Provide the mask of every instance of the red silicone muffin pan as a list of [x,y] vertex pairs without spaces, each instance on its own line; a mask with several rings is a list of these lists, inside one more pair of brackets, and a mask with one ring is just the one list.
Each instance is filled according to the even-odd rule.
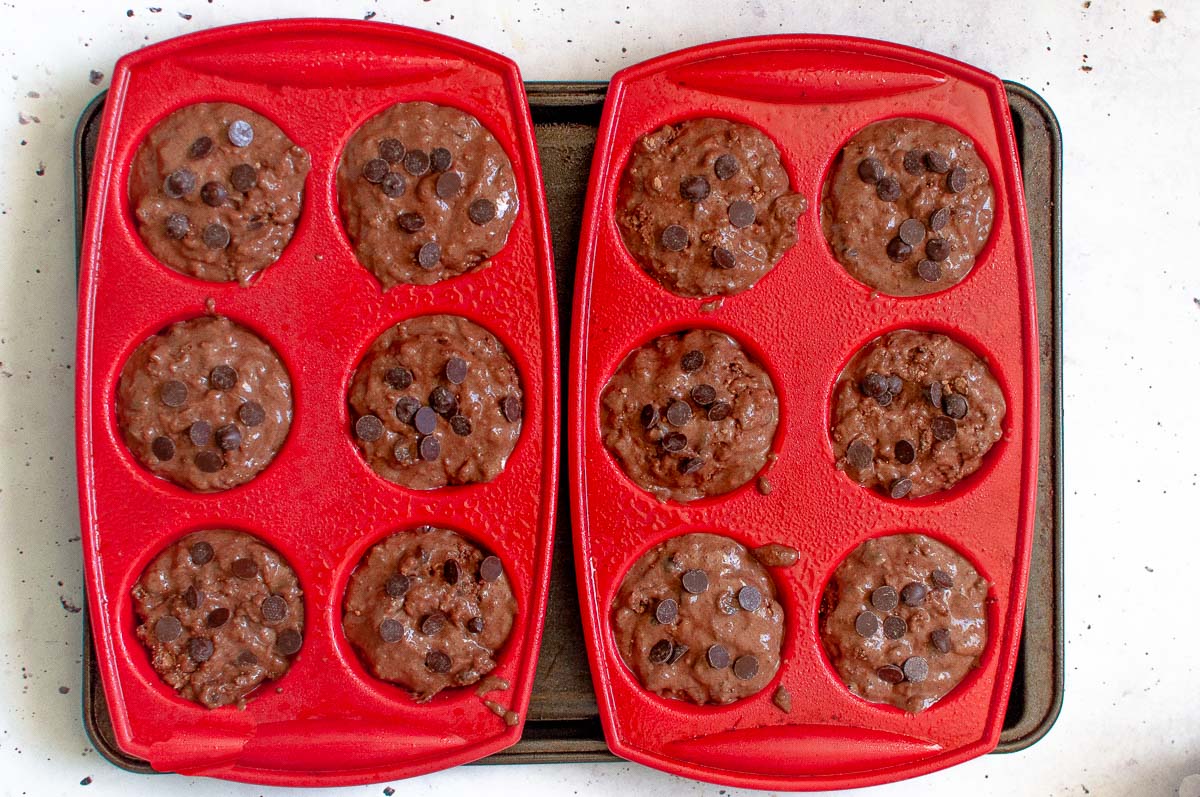
[[[430,523],[456,530],[501,556],[518,602],[518,616],[494,672],[512,687],[487,696],[523,718],[530,696],[546,601],[557,480],[558,362],[550,244],[539,166],[521,78],[514,63],[491,52],[437,34],[374,23],[298,19],[238,25],[179,38],[128,55],[117,64],[100,134],[81,264],[77,400],[78,471],[88,596],[103,682],[120,748],[163,770],[282,785],[350,784],[411,776],[475,760],[519,741],[523,723],[508,726],[469,687],[443,692],[426,705],[367,674],[341,632],[341,607],[348,576],[369,546],[395,531]],[[388,291],[357,261],[338,217],[334,174],[348,138],[365,120],[394,103],[413,100],[453,105],[475,115],[503,145],[514,168],[521,207],[505,247],[484,269],[430,286],[403,285]],[[239,103],[269,117],[312,156],[301,220],[283,256],[248,287],[190,279],[155,261],[134,230],[127,193],[131,159],[147,133],[164,115],[191,103],[220,100]],[[350,435],[347,388],[360,357],[380,333],[403,319],[430,313],[462,314],[499,336],[518,368],[525,397],[523,431],[503,473],[491,482],[420,493],[382,480],[365,464]],[[209,300],[224,314],[266,338],[291,372],[295,413],[288,438],[274,462],[249,484],[221,493],[196,495],[155,477],[135,463],[117,428],[113,401],[122,366],[140,342],[176,320],[202,315]],[[201,528],[234,528],[257,535],[291,562],[305,591],[305,641],[286,676],[259,689],[245,708],[208,709],[178,697],[155,673],[135,631],[130,589],[147,563],[173,540]]]
[[[997,78],[951,59],[891,44],[843,37],[781,36],[714,43],[674,53],[623,70],[611,82],[594,159],[580,252],[573,331],[570,464],[577,571],[594,680],[608,745],[623,757],[684,776],[742,787],[789,789],[854,788],[926,773],[989,751],[997,744],[1017,654],[1034,517],[1038,432],[1038,358],[1032,266],[1015,142],[1003,85]],[[623,245],[615,220],[618,184],[635,141],[665,124],[708,115],[754,124],[776,142],[792,182],[811,204],[799,221],[799,240],[754,288],[719,301],[678,297],[644,274]],[[953,288],[923,298],[880,296],[850,277],[835,259],[821,232],[819,206],[822,186],[844,142],[871,122],[906,115],[948,123],[970,135],[991,173],[998,205],[991,239],[970,276]],[[647,549],[667,538],[694,530],[726,534],[752,547],[777,541],[801,551],[797,566],[772,569],[788,617],[781,669],[771,684],[755,695],[727,706],[699,706],[658,697],[644,689],[619,657],[611,623],[611,605],[627,570]],[[696,327],[722,329],[747,346],[767,368],[778,392],[781,418],[768,471],[769,496],[756,491],[754,480],[732,493],[691,504],[661,503],[628,479],[602,443],[599,397],[627,353],[665,332]],[[822,588],[845,555],[870,536],[909,531],[934,535],[965,554],[990,581],[989,643],[978,668],[943,700],[919,715],[864,701],[846,690],[825,655],[817,629]],[[992,448],[980,472],[943,494],[898,502],[861,487],[837,470],[828,431],[833,387],[841,371],[864,343],[900,327],[945,332],[986,358],[1008,403],[1003,439]],[[779,685],[791,692],[793,707],[787,714],[771,703]]]

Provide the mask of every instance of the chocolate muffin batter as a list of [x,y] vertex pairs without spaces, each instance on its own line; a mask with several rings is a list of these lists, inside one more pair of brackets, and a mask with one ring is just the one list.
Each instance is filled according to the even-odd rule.
[[994,216],[994,195],[989,173],[968,137],[949,126],[921,119],[896,118],[869,125],[852,138],[841,152],[823,189],[822,222],[824,233],[836,258],[855,279],[886,294],[904,296],[934,293],[958,283],[969,273],[990,235]]
[[386,289],[403,283],[430,284],[487,266],[486,261],[502,249],[516,216],[519,203],[512,166],[502,147],[476,118],[458,109],[424,102],[399,103],[372,117],[356,132],[345,150],[337,173],[338,197],[343,222],[360,262],[376,275]]
[[222,316],[182,320],[142,343],[123,367],[116,397],[116,417],[126,443],[137,460],[155,474],[198,493],[224,490],[249,482],[272,461],[286,438],[292,417],[291,381],[283,364],[270,346],[255,334]]
[[377,677],[411,690],[418,701],[426,701],[444,688],[474,684],[496,667],[495,654],[508,638],[518,608],[501,561],[451,531],[425,526],[416,531],[396,533],[372,547],[349,579],[344,605],[343,630],[366,667]]
[[290,240],[300,213],[305,180],[310,168],[310,157],[268,118],[233,103],[200,103],[177,110],[153,128],[139,149],[132,164],[128,193],[140,236],[155,257],[176,271],[207,281],[221,282],[237,280],[244,285],[258,272],[275,262]]
[[750,358],[732,338],[719,332],[701,329],[664,335],[629,354],[609,382],[601,399],[601,428],[605,444],[630,479],[662,500],[688,501],[726,493],[750,481],[766,464],[778,422],[778,403],[771,380],[764,369]]
[[921,497],[950,487],[979,468],[985,455],[1002,436],[1006,405],[1000,387],[984,360],[944,335],[901,329],[874,340],[855,356],[834,387],[831,439],[838,468],[863,485],[896,499]]
[[351,433],[373,470],[384,478],[414,489],[431,489],[446,486],[490,481],[502,472],[520,434],[524,400],[516,368],[499,339],[481,327],[459,316],[436,315],[413,318],[396,325],[378,338],[366,354],[353,379],[349,395]]
[[244,705],[246,697],[264,681],[280,678],[290,667],[291,657],[301,649],[304,624],[303,594],[294,572],[278,553],[244,532],[215,530],[192,533],[170,546],[151,562],[131,591],[139,623],[135,633],[151,653],[151,664],[161,677],[183,697],[211,708],[232,704]]
[[947,546],[924,535],[904,534],[871,539],[856,548],[834,573],[824,593],[820,610],[820,630],[825,649],[836,671],[853,693],[871,702],[888,703],[913,713],[926,709],[953,689],[979,662],[988,637],[985,609],[989,586],[966,559]]
[[775,584],[766,569],[747,548],[729,538],[712,534],[687,534],[662,542],[638,559],[623,581],[612,607],[612,621],[618,649],[626,664],[646,688],[664,697],[686,700],[700,705],[729,703],[759,692],[773,679],[780,665],[780,648],[784,633],[784,609],[775,599]]
[[762,132],[750,126],[716,118],[701,118],[666,126],[638,140],[621,182],[616,219],[628,250],[647,272],[675,294],[698,297],[739,293],[751,287],[769,271],[796,241],[798,216],[807,210],[807,199],[790,191],[789,179],[774,143]]

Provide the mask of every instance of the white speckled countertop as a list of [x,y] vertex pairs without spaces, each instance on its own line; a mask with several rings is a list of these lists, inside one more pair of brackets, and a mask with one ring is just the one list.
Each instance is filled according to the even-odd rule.
[[[1066,139],[1065,200],[1067,695],[1060,721],[1045,739],[1021,754],[985,757],[928,777],[861,794],[1118,795],[1200,797],[1200,661],[1193,632],[1200,542],[1196,401],[1200,391],[1200,278],[1194,248],[1200,233],[1200,163],[1190,142],[1200,126],[1200,3],[1195,0],[974,2],[728,0],[717,2],[378,2],[338,3],[344,14],[429,28],[497,50],[517,60],[527,79],[605,79],[622,66],[674,49],[718,38],[785,31],[844,33],[894,40],[954,56],[1041,92],[1058,114]],[[208,26],[263,17],[329,14],[333,4],[316,0],[156,0],[162,8],[121,3],[11,0],[0,5],[0,300],[0,791],[4,795],[261,794],[275,791],[208,780],[130,775],[109,765],[89,746],[80,721],[81,569],[73,449],[74,269],[71,142],[76,119],[125,51]],[[463,768],[393,785],[399,794],[733,794],[622,762],[617,764]],[[337,790],[338,794],[379,795],[387,784]],[[105,74],[97,86],[88,80],[91,69]]]

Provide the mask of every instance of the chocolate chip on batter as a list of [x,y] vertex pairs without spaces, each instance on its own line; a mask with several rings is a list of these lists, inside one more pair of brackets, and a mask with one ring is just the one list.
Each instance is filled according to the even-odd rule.
[[903,389],[903,379],[897,375],[893,374],[887,377],[888,392],[894,396],[900,394]]
[[958,420],[963,418],[967,415],[969,408],[966,398],[957,394],[950,394],[943,397],[942,408],[944,413],[951,418]]
[[417,149],[411,149],[406,152],[403,161],[404,168],[410,175],[418,177],[426,173],[429,168],[429,157],[424,151]]
[[231,613],[229,609],[224,607],[219,607],[208,613],[205,622],[207,627],[212,628],[218,628],[224,625],[230,619]]
[[714,173],[718,179],[726,180],[734,176],[740,169],[740,164],[734,155],[726,153],[717,157],[714,163]]
[[855,629],[858,634],[866,639],[875,636],[879,630],[879,619],[874,613],[867,611],[863,611],[858,614],[855,620]]
[[189,157],[193,159],[200,159],[205,157],[211,152],[214,142],[209,136],[200,136],[193,141],[189,148]]
[[742,609],[747,611],[754,612],[760,607],[762,599],[761,592],[754,586],[748,585],[741,588],[738,593],[738,602]]
[[253,401],[247,401],[238,408],[238,416],[242,423],[249,427],[254,427],[264,422],[266,417],[265,411],[261,404]]
[[753,204],[744,200],[736,200],[730,204],[727,210],[728,219],[733,227],[741,229],[749,226],[754,223],[756,216],[756,212]]
[[355,422],[355,433],[358,438],[366,442],[372,442],[380,439],[384,433],[384,426],[381,420],[375,415],[363,415]]
[[196,587],[190,584],[184,595],[184,600],[189,609],[195,610],[199,607],[203,600],[203,593],[195,588]]
[[716,391],[713,386],[706,384],[702,384],[692,388],[690,394],[693,401],[701,407],[707,407],[713,403],[716,399]]
[[424,461],[435,461],[440,455],[440,442],[439,438],[433,435],[429,435],[422,438],[418,448],[419,454]]
[[681,251],[687,247],[689,240],[687,232],[682,226],[675,224],[666,226],[663,231],[660,238],[660,242],[663,248],[669,251]]
[[182,406],[186,403],[188,392],[186,385],[182,382],[177,380],[170,380],[162,384],[159,393],[161,402],[166,406],[174,408]]
[[168,175],[164,182],[163,191],[169,198],[180,198],[190,193],[195,189],[196,181],[195,175],[189,170],[180,168]]
[[938,174],[943,174],[950,170],[950,161],[946,156],[934,150],[930,150],[925,153],[925,163],[929,170]]
[[928,384],[924,389],[924,396],[934,407],[940,410],[942,407],[942,400],[943,392],[941,382],[935,381]]
[[931,431],[935,439],[943,442],[951,440],[956,436],[957,430],[957,423],[951,418],[943,415],[934,417],[931,422]]
[[946,571],[939,569],[934,569],[931,573],[931,582],[937,587],[943,589],[951,589],[954,585],[953,577]]
[[506,396],[501,402],[501,409],[502,413],[507,420],[513,423],[520,421],[523,415],[523,406],[520,398],[513,396]]
[[698,569],[692,569],[685,572],[682,577],[681,582],[685,591],[692,594],[700,594],[706,591],[709,586],[709,581],[705,572]]
[[489,555],[482,560],[479,567],[479,578],[486,582],[493,582],[498,580],[503,574],[503,566],[501,561],[496,555]]
[[922,175],[926,170],[924,160],[925,152],[921,150],[911,150],[906,152],[903,158],[903,167],[906,172],[912,175]]
[[209,422],[202,420],[197,420],[190,425],[188,429],[188,437],[195,446],[202,447],[209,444],[212,438],[212,428]]
[[911,464],[915,459],[916,452],[912,443],[902,439],[895,444],[894,449],[894,454],[897,461],[901,464]]
[[436,147],[431,150],[430,155],[430,166],[433,172],[445,172],[450,169],[453,161],[451,152],[447,149],[443,147]]
[[461,191],[462,183],[461,177],[455,172],[447,171],[439,176],[436,182],[435,191],[438,197],[444,200],[449,199],[455,196]]
[[258,573],[258,567],[254,560],[250,558],[243,557],[235,560],[230,567],[232,573],[239,578],[246,579],[253,579]]
[[934,231],[938,231],[945,227],[950,220],[951,216],[951,210],[947,207],[940,207],[931,214],[929,224],[929,228]]
[[228,424],[217,429],[215,435],[217,444],[220,449],[227,451],[232,451],[238,449],[242,442],[242,435],[240,430],[233,424]]
[[673,648],[672,642],[665,639],[661,639],[652,646],[648,656],[648,661],[653,664],[663,664],[668,662],[671,656]]
[[169,437],[163,436],[159,436],[154,439],[151,445],[152,454],[160,461],[170,461],[175,455],[176,451],[176,447],[174,443]]
[[171,642],[178,638],[182,633],[182,625],[180,621],[173,616],[167,615],[158,619],[154,627],[155,635],[160,642]]
[[[421,408],[420,403],[416,398],[406,396],[399,399],[395,405],[394,412],[398,420],[404,423],[408,423],[413,422],[415,416]],[[435,414],[430,410],[431,421],[435,424],[436,422]],[[432,431],[432,425],[429,430]]]
[[894,237],[888,243],[886,247],[886,251],[889,258],[894,262],[901,263],[908,259],[912,255],[913,248],[898,237]]
[[236,385],[238,377],[237,371],[233,368],[227,365],[222,364],[214,367],[210,373],[209,379],[209,383],[211,387],[222,390],[228,390],[232,388]]
[[666,413],[666,418],[671,425],[679,427],[686,425],[692,419],[692,409],[686,402],[678,400],[673,400],[668,406]]
[[403,574],[397,573],[389,577],[385,584],[385,592],[389,597],[394,598],[403,597],[407,592],[411,584],[409,577]]
[[429,396],[429,405],[438,414],[449,417],[456,413],[458,408],[458,403],[456,398],[449,390],[444,387],[439,385],[432,390]]
[[925,228],[921,221],[911,218],[904,221],[899,227],[898,236],[902,241],[910,246],[916,246],[925,238]]
[[923,280],[931,283],[939,281],[941,277],[941,270],[939,265],[934,261],[927,259],[922,259],[917,265],[917,274]]
[[211,561],[214,557],[214,550],[211,544],[203,540],[192,545],[189,549],[189,556],[194,565],[201,566]]
[[247,146],[253,141],[254,135],[254,130],[250,123],[244,120],[235,120],[229,125],[227,133],[230,143],[239,148]]
[[951,649],[951,637],[949,629],[935,629],[930,635],[930,643],[937,651],[943,654],[949,653]]
[[294,629],[285,629],[277,636],[275,646],[277,651],[281,654],[287,656],[293,655],[299,651],[302,645],[303,640],[300,632]]
[[659,420],[660,416],[658,409],[652,404],[647,403],[643,407],[640,414],[640,421],[644,429],[648,430],[656,426]]
[[455,415],[449,419],[450,426],[453,432],[457,435],[465,437],[470,435],[472,431],[472,425],[469,419],[462,415]]
[[923,584],[916,582],[908,582],[902,589],[900,594],[903,601],[906,605],[915,607],[920,605],[924,600],[929,590]]
[[445,627],[447,618],[445,614],[439,611],[427,615],[422,621],[420,627],[421,633],[427,636],[432,636],[437,634]]
[[876,188],[877,196],[882,200],[886,202],[894,202],[900,198],[901,194],[901,186],[896,178],[889,176],[881,179],[876,183]]
[[249,667],[253,667],[258,665],[259,661],[256,655],[252,652],[248,650],[243,650],[238,656],[236,660],[238,664]]
[[247,192],[254,188],[257,184],[257,172],[254,166],[244,162],[233,167],[230,173],[230,182],[233,188],[243,193]]
[[476,616],[469,619],[466,624],[467,630],[471,633],[477,634],[482,633],[485,627],[485,622],[481,616]]
[[461,571],[460,567],[457,561],[453,559],[448,559],[443,565],[443,578],[447,583],[452,585],[457,583],[459,579]]
[[715,422],[723,420],[729,417],[732,411],[732,407],[728,402],[722,401],[716,401],[708,409],[707,414],[708,420]]
[[431,651],[426,655],[425,662],[425,666],[431,671],[437,673],[445,673],[450,671],[452,664],[450,657],[446,653],[439,651]]
[[886,638],[894,640],[902,638],[906,634],[908,629],[906,621],[899,616],[891,615],[884,619],[882,626],[884,635]]
[[381,158],[374,158],[365,162],[362,168],[362,175],[364,179],[371,183],[376,184],[380,183],[389,172],[388,162]]
[[213,643],[210,639],[201,637],[194,637],[189,640],[188,650],[190,658],[199,663],[205,662],[211,658],[214,652],[214,647]]
[[387,138],[380,140],[378,146],[379,156],[388,163],[393,164],[400,162],[404,158],[405,152],[405,146],[400,140],[393,138]]
[[905,478],[901,478],[892,482],[889,491],[890,496],[894,499],[899,499],[908,495],[912,488],[912,483],[911,479]]
[[943,261],[947,259],[951,252],[951,244],[943,238],[935,237],[926,242],[925,250],[928,258],[933,261]]
[[908,681],[915,683],[923,682],[927,678],[929,671],[929,666],[927,660],[919,656],[914,656],[907,659],[903,664],[903,672]]
[[737,264],[735,255],[728,249],[718,246],[713,248],[712,253],[713,266],[719,269],[726,270],[734,268]]
[[204,184],[200,192],[201,199],[206,204],[213,207],[217,207],[223,204],[228,198],[228,193],[225,187],[222,183],[215,181],[211,181]]
[[864,378],[859,386],[862,393],[869,398],[877,398],[889,392],[887,378],[876,372],[870,372]]
[[873,591],[870,598],[872,606],[878,610],[885,613],[890,612],[898,606],[899,598],[897,591],[892,587],[888,585],[882,585]]
[[496,217],[497,209],[495,203],[491,200],[484,198],[480,198],[473,201],[468,208],[468,217],[475,225],[483,225],[489,223]]
[[425,220],[423,215],[418,212],[403,212],[397,215],[397,223],[402,230],[409,233],[414,233],[422,229],[425,225]]
[[200,471],[207,473],[215,473],[219,471],[223,468],[224,463],[220,455],[213,451],[209,450],[204,450],[196,454],[193,461]]
[[700,369],[705,364],[705,357],[702,351],[696,350],[690,350],[682,356],[680,363],[681,369],[685,372],[693,372]]
[[385,195],[391,198],[397,198],[402,196],[406,193],[407,184],[403,175],[397,172],[389,172],[383,179],[380,185],[381,189]]
[[378,629],[380,638],[386,643],[390,644],[398,642],[403,637],[403,626],[399,621],[393,618],[386,618],[381,621]]
[[444,369],[445,375],[448,381],[455,385],[462,384],[466,377],[468,372],[468,365],[466,361],[458,357],[450,357],[447,362]]
[[416,256],[416,260],[419,266],[427,270],[431,270],[437,266],[441,257],[441,247],[435,242],[430,241],[422,245],[418,250]]
[[673,648],[671,655],[667,663],[672,665],[678,662],[688,651],[690,649],[688,645],[676,643]]
[[687,457],[680,460],[678,464],[678,469],[681,474],[688,475],[698,471],[704,466],[704,459],[701,457]]
[[956,167],[950,173],[947,179],[947,185],[950,191],[954,193],[960,193],[966,189],[968,184],[968,176],[966,170],[960,167]]
[[413,375],[411,370],[403,367],[394,367],[387,370],[384,375],[384,381],[390,388],[398,390],[407,389],[413,382]]
[[708,181],[703,176],[697,175],[691,175],[681,179],[679,190],[682,198],[694,203],[701,201],[709,196],[711,190]]
[[201,236],[203,242],[209,249],[223,249],[229,245],[231,238],[229,231],[224,225],[215,222],[206,226],[203,230]]
[[855,440],[848,447],[846,453],[847,462],[854,468],[858,470],[862,470],[871,466],[874,458],[874,452],[871,446],[862,440]]
[[284,619],[288,611],[286,600],[282,597],[278,595],[271,595],[262,601],[260,606],[262,614],[265,620],[269,622],[278,622]]
[[730,662],[730,657],[726,648],[720,644],[711,645],[705,655],[710,666],[716,669],[722,669],[728,666]]
[[876,674],[881,680],[894,685],[902,683],[905,678],[904,670],[895,665],[889,664],[881,667],[876,670]]
[[664,449],[669,452],[674,453],[681,451],[687,446],[687,437],[681,433],[675,432],[670,432],[663,436],[661,443]]
[[858,175],[862,181],[869,183],[878,183],[884,176],[884,168],[881,162],[874,158],[867,158],[859,162],[857,169]]
[[752,655],[744,655],[737,658],[733,666],[733,670],[736,677],[742,680],[749,680],[753,678],[757,675],[759,667],[758,661],[756,657]]
[[168,215],[165,223],[165,227],[168,237],[177,240],[184,238],[190,230],[190,221],[187,215],[180,213],[172,213]]
[[673,623],[678,618],[678,604],[674,599],[668,598],[659,602],[655,609],[655,618],[657,622],[664,625]]

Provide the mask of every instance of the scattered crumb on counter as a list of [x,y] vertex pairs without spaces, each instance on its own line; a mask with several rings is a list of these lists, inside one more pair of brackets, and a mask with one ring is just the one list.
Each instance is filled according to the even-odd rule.
[[493,691],[504,691],[509,689],[510,685],[508,681],[498,676],[490,675],[483,679],[474,693],[481,698],[483,695]]
[[759,493],[765,496],[771,494],[774,489],[766,477],[759,477],[757,484],[757,489]]
[[723,298],[718,298],[702,303],[699,310],[703,313],[711,313],[719,309],[723,302]]
[[103,72],[92,69],[89,74],[89,82],[93,85],[99,85],[103,80],[105,76]]
[[792,701],[790,693],[787,688],[781,685],[775,691],[772,698],[772,702],[781,710],[786,713],[790,713],[792,709]]
[[799,551],[793,547],[777,543],[770,543],[754,549],[755,557],[764,565],[770,567],[789,567],[795,565],[799,557]]
[[1166,19],[1166,15],[1164,11],[1160,9],[1155,9],[1152,13],[1150,18],[1152,22],[1159,23],[1165,19]]

